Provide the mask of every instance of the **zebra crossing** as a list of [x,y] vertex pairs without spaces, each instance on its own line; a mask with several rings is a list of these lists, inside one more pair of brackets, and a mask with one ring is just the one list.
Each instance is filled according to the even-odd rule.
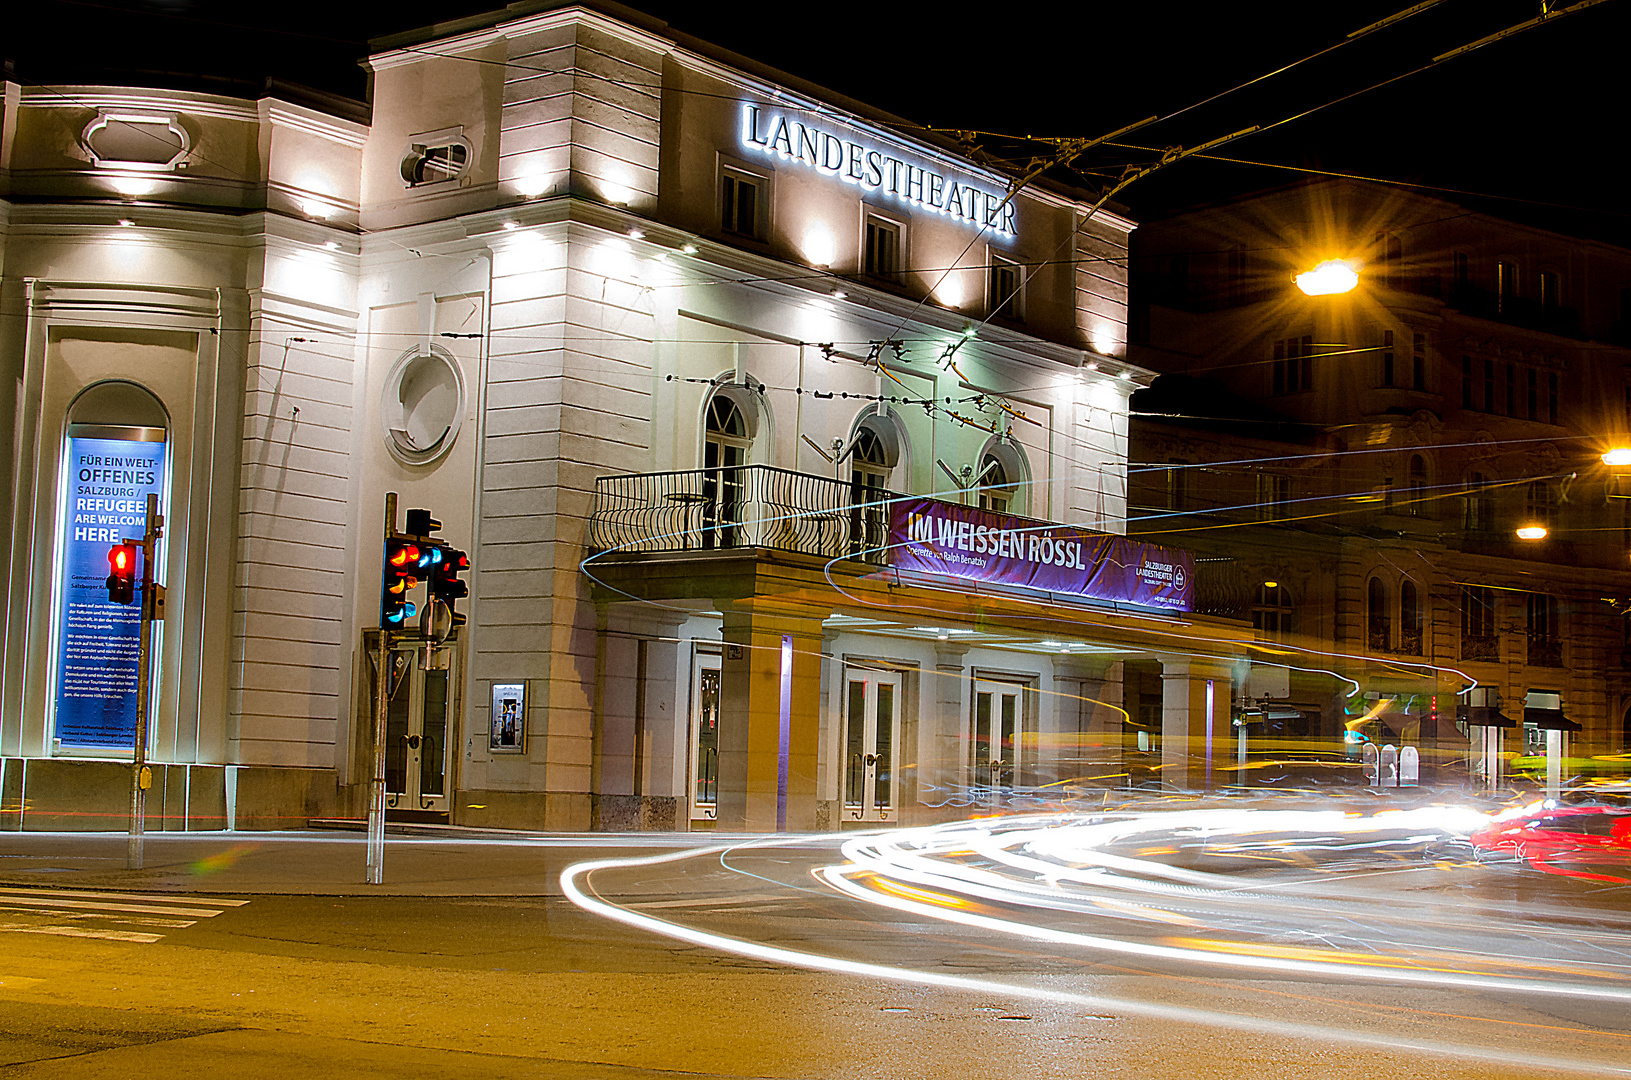
[[149,944],[162,940],[167,934],[154,931],[183,929],[249,903],[249,901],[187,895],[127,893],[0,885],[0,933],[19,933]]

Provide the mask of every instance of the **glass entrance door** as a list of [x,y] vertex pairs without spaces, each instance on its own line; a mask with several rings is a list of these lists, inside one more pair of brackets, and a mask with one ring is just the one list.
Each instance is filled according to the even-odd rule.
[[719,725],[721,684],[721,658],[718,654],[698,653],[694,659],[691,719],[690,813],[692,821],[711,821],[717,818]]
[[977,680],[975,684],[972,749],[973,785],[993,790],[1012,790],[1020,763],[1022,721],[1021,704],[1022,687],[1014,684]]
[[395,666],[387,712],[386,737],[387,809],[447,813],[450,809],[448,774],[450,762],[452,688],[449,670],[423,669],[423,650],[394,650]]
[[849,669],[846,676],[847,687],[844,722],[845,740],[844,799],[844,819],[854,821],[887,821],[895,819],[897,802],[896,752],[900,678],[899,673]]

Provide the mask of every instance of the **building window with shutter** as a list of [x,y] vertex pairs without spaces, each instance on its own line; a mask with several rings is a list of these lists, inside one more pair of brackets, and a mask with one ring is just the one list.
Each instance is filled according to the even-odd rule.
[[768,179],[728,167],[722,172],[721,189],[721,230],[727,233],[756,240],[764,240],[767,234],[769,202],[768,195]]

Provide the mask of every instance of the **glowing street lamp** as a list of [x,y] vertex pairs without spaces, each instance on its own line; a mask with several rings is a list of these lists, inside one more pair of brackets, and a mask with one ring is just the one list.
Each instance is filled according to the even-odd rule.
[[1310,296],[1333,295],[1349,292],[1357,286],[1360,263],[1356,260],[1344,260],[1332,259],[1319,263],[1312,270],[1296,275],[1294,279],[1296,285],[1303,293]]
[[1544,539],[1548,534],[1548,529],[1536,523],[1518,528],[1515,533],[1520,539],[1532,541]]
[[1602,454],[1601,459],[1606,466],[1622,466],[1631,465],[1631,448],[1625,447],[1615,447]]

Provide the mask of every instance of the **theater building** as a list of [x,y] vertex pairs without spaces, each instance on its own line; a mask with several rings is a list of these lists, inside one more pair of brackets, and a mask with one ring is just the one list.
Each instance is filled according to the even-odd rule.
[[[1128,396],[1151,377],[1125,360],[1128,221],[1071,190],[1009,183],[913,126],[622,11],[513,5],[505,12],[376,43],[367,108],[284,89],[254,101],[153,89],[7,86],[0,126],[3,415],[13,415],[0,702],[5,828],[120,828],[134,721],[128,612],[105,604],[106,544],[142,529],[141,499],[156,492],[166,521],[159,573],[169,591],[156,651],[153,828],[285,827],[362,814],[372,751],[370,630],[378,625],[384,493],[432,512],[473,565],[467,624],[445,668],[405,647],[387,719],[387,776],[397,817],[481,826],[564,829],[817,828],[985,813],[1139,775],[1182,788],[1207,784],[1253,635],[1241,622],[1193,614],[1194,565],[1185,552],[1126,540]],[[1160,715],[1142,724],[1123,709],[1125,664],[1159,674]]]

